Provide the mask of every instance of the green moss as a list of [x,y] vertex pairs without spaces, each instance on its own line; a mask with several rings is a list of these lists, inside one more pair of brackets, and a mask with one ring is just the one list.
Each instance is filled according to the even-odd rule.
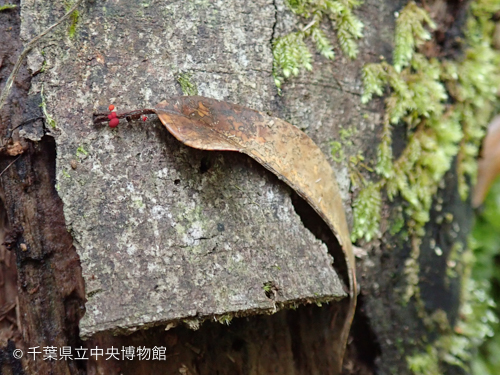
[[[70,38],[74,38],[76,34],[76,29],[79,18],[79,12],[80,11],[76,10],[69,16],[70,21],[70,25],[68,31]],[[67,0],[64,0],[66,11],[69,11],[74,4],[74,3]]]
[[331,149],[331,153],[332,159],[336,162],[342,162],[344,159],[344,154],[343,150],[342,145],[340,142],[336,141],[332,141],[330,144]]
[[[369,166],[364,163],[364,157],[352,140],[352,136],[357,133],[357,129],[353,126],[349,128],[341,128],[339,131],[340,141],[334,141],[330,142],[332,160],[338,163],[346,163],[348,167],[350,180],[353,186],[359,186],[365,183],[365,179],[359,170],[362,168],[371,172],[373,171]],[[351,155],[346,159],[346,155]]]
[[184,94],[185,95],[191,96],[198,95],[198,89],[196,84],[191,82],[192,74],[188,73],[181,73],[177,78],[177,82],[179,83]]
[[0,7],[0,11],[8,10],[17,8],[17,5],[13,4],[6,4],[1,6]]
[[354,145],[353,144],[351,137],[357,133],[357,129],[355,127],[351,127],[346,129],[345,128],[341,128],[339,131],[339,134],[342,142],[347,145],[350,146]]
[[471,361],[474,350],[487,338],[493,336],[492,325],[499,323],[492,311],[495,305],[491,298],[487,296],[485,284],[480,284],[466,276],[462,296],[462,302],[459,315],[460,319],[452,330],[445,316],[440,316],[440,326],[444,333],[435,341],[427,346],[424,352],[420,352],[407,357],[408,368],[416,375],[439,375],[445,373],[445,365],[459,366],[470,373],[469,362]]
[[263,283],[263,287],[262,287],[265,292],[268,293],[272,291],[274,287],[274,283],[269,281]]
[[398,233],[403,229],[405,222],[402,210],[398,210],[396,211],[396,215],[391,221],[391,226],[389,230],[390,234],[394,235]]
[[47,65],[47,61],[48,60],[44,59],[42,65],[41,70],[40,68],[40,73],[42,73],[46,71]]
[[354,243],[358,239],[363,237],[368,241],[377,236],[379,232],[379,226],[381,214],[381,202],[382,202],[380,189],[380,185],[369,182],[365,186],[361,191],[357,199],[353,204],[354,223],[357,223],[353,228],[351,235],[351,238]]
[[138,196],[140,197],[132,197],[132,203],[134,207],[139,208],[139,209],[144,207],[145,205],[143,201],[142,197]]
[[[486,198],[483,208],[477,218],[471,237],[470,246],[473,250],[473,254],[476,260],[472,272],[472,278],[479,280],[488,280],[490,292],[498,302],[500,290],[500,266],[497,260],[500,253],[500,178],[497,178]],[[474,375],[494,375],[500,373],[500,336],[498,333],[500,329],[498,322],[493,328],[495,332],[494,336],[488,339],[479,349],[479,354],[474,360],[472,364]],[[500,307],[496,306],[495,313],[497,317],[500,317]]]
[[396,39],[395,41],[396,47],[394,51],[393,63],[396,71],[400,72],[403,67],[409,65],[414,53],[415,49],[425,41],[431,39],[431,34],[423,25],[428,25],[431,29],[435,29],[435,25],[425,10],[418,7],[414,2],[410,2],[398,16],[396,23]]
[[332,0],[328,1],[318,0],[287,0],[288,7],[303,20],[300,30],[278,38],[273,43],[273,74],[276,85],[279,89],[283,81],[291,76],[297,76],[302,69],[311,70],[312,55],[305,42],[309,37],[314,43],[317,51],[329,60],[334,58],[334,47],[320,26],[324,20],[330,20],[337,33],[337,37],[340,47],[345,54],[351,58],[355,58],[358,53],[356,40],[362,37],[363,24],[353,15],[353,10],[362,3],[358,0]]
[[223,315],[214,317],[215,320],[222,324],[229,325],[230,325],[231,322],[233,318],[233,315],[229,314],[225,314]]
[[370,172],[373,172],[373,169],[363,162],[366,160],[359,149],[357,154],[352,155],[348,158],[348,162],[349,174],[352,186],[359,186],[366,183],[365,177],[361,174],[360,169],[361,168],[365,169]]
[[189,329],[194,330],[198,330],[200,327],[203,320],[195,318],[191,318],[193,319],[183,319],[182,321]]
[[438,356],[437,351],[434,347],[428,346],[426,352],[422,353],[418,353],[412,356],[407,357],[408,368],[415,374],[436,375],[443,375],[439,367],[439,360]]
[[453,245],[447,259],[447,266],[446,273],[447,277],[446,282],[450,279],[457,278],[462,272],[462,259],[464,255],[464,246],[461,242],[457,242],[453,244]]
[[77,157],[86,156],[88,155],[88,151],[86,151],[84,147],[80,145],[80,147],[79,145],[76,151],[76,155]]
[[402,302],[405,306],[409,302],[412,297],[415,297],[418,316],[425,319],[427,316],[423,302],[420,296],[419,279],[420,267],[419,262],[421,239],[414,236],[411,240],[411,249],[410,256],[405,261],[405,267],[403,272],[407,283],[405,290],[402,297]]
[[[386,62],[366,65],[363,69],[364,91],[361,102],[366,103],[374,96],[386,95],[381,142],[377,151],[377,166],[378,182],[367,182],[353,203],[354,226],[352,240],[363,238],[369,241],[378,235],[381,209],[380,196],[384,189],[390,201],[398,196],[404,200],[403,211],[397,224],[399,231],[405,218],[411,245],[410,257],[406,260],[404,272],[407,284],[402,294],[403,304],[413,299],[419,317],[429,332],[437,328],[441,334],[438,339],[423,350],[407,358],[409,369],[416,374],[441,374],[445,372],[445,365],[459,366],[467,370],[471,354],[484,339],[492,334],[491,326],[497,321],[491,310],[494,303],[486,295],[486,286],[477,283],[469,275],[470,266],[463,265],[473,257],[458,243],[454,245],[447,259],[447,279],[462,276],[463,288],[460,319],[455,329],[451,328],[443,311],[429,315],[420,294],[419,281],[419,263],[421,239],[430,217],[429,213],[435,196],[445,175],[456,158],[460,195],[465,199],[469,192],[469,183],[474,181],[479,145],[498,100],[497,92],[500,85],[500,53],[492,47],[494,28],[493,15],[500,10],[500,2],[491,0],[477,0],[472,3],[465,33],[465,54],[457,61],[441,61],[427,57],[418,51],[418,46],[428,39],[434,24],[425,11],[411,2],[400,12],[396,25],[395,47],[392,65]],[[405,149],[395,159],[392,150],[392,131],[394,126],[404,126],[408,137]],[[452,221],[454,215],[442,213],[441,220]]]
[[[463,254],[462,267],[459,271],[463,281],[459,318],[454,327],[450,326],[446,313],[442,310],[437,310],[430,317],[426,312],[419,294],[416,299],[417,312],[418,312],[428,330],[437,328],[440,334],[438,339],[425,347],[424,352],[416,352],[412,355],[407,357],[408,368],[416,375],[441,374],[446,373],[446,366],[452,365],[462,367],[468,374],[470,371],[469,364],[478,346],[493,334],[492,327],[499,322],[493,312],[495,305],[493,301],[487,294],[488,285],[484,282],[480,283],[471,278],[471,269],[474,263],[471,250]],[[458,247],[454,250],[459,251]]]
[[79,18],[79,13],[76,9],[70,16],[70,19],[71,23],[69,29],[69,34],[70,38],[74,38],[76,34],[76,28]]
[[44,88],[42,84],[41,92],[40,93],[42,101],[41,102],[40,106],[42,110],[42,112],[45,118],[46,124],[47,124],[52,128],[56,128],[56,123],[55,121],[47,111],[45,98],[43,94]]
[[[422,237],[424,225],[429,221],[429,213],[433,199],[445,174],[451,167],[455,157],[458,161],[459,190],[464,200],[468,194],[467,176],[473,180],[476,172],[476,159],[481,138],[492,113],[491,109],[497,100],[497,89],[500,85],[500,53],[491,47],[493,28],[490,9],[500,8],[500,3],[495,7],[487,0],[480,0],[471,5],[472,13],[467,24],[467,47],[464,57],[459,61],[442,61],[427,58],[415,49],[431,36],[425,27],[433,28],[434,24],[425,11],[411,2],[400,12],[396,25],[395,47],[392,66],[386,62],[366,65],[363,69],[364,91],[361,102],[366,103],[375,95],[381,96],[388,90],[380,144],[377,151],[377,165],[375,169],[380,177],[379,184],[386,189],[389,200],[400,195],[405,201],[405,215],[408,219],[409,235]],[[392,126],[405,126],[409,137],[406,148],[397,159],[392,156]],[[354,221],[355,238],[373,238],[373,223],[369,228],[366,223]],[[356,200],[370,199],[368,194],[361,192]],[[366,207],[368,202],[355,203],[353,207]],[[354,217],[365,217],[354,212]]]

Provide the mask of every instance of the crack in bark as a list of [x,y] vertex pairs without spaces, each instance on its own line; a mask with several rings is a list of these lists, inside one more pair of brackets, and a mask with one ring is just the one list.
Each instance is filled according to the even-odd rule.
[[272,0],[272,4],[275,10],[275,17],[274,22],[272,26],[272,32],[270,40],[271,50],[272,53],[274,40],[275,39],[276,29],[278,21],[278,8],[276,2],[276,0]]
[[295,84],[299,85],[308,86],[313,86],[329,88],[337,90],[343,93],[347,93],[356,96],[360,97],[363,95],[359,92],[352,91],[344,88],[340,85],[331,85],[320,81],[310,82],[304,82],[299,80],[295,80]]
[[[222,71],[203,69],[199,69],[193,68],[189,71],[195,72],[217,74],[221,74],[236,75],[241,76],[241,72],[237,72],[227,71],[226,72]],[[244,72],[249,72],[265,73],[269,73],[273,71],[271,70],[253,69],[249,68],[249,69],[244,70]]]

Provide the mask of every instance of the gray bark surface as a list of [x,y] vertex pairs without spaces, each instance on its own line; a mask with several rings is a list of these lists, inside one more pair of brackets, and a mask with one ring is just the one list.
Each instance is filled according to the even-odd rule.
[[[290,190],[258,165],[239,155],[196,151],[180,145],[155,118],[145,123],[121,124],[116,130],[92,125],[92,114],[113,103],[121,110],[150,107],[163,99],[180,94],[176,77],[182,72],[192,73],[201,95],[234,102],[260,110],[268,110],[276,92],[271,74],[272,66],[271,43],[276,10],[272,2],[127,2],[87,3],[82,6],[75,39],[71,38],[64,26],[29,56],[28,65],[33,72],[44,70],[32,81],[32,94],[40,92],[56,127],[50,130],[57,143],[57,190],[63,201],[66,221],[81,260],[87,295],[86,314],[80,323],[81,335],[87,337],[104,330],[131,331],[139,327],[189,320],[187,324],[195,328],[203,318],[275,312],[279,307],[317,301],[325,302],[345,296],[325,245],[305,229],[290,200]],[[22,10],[24,37],[29,38],[54,21],[62,10],[60,4],[27,1]],[[272,283],[277,289],[270,298],[264,290],[264,283]]]

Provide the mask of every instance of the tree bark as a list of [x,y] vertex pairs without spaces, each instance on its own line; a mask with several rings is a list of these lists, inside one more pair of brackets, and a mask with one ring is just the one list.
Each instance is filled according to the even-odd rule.
[[[361,106],[361,66],[392,54],[395,13],[405,2],[368,0],[356,13],[366,26],[357,60],[350,60],[338,50],[333,63],[316,53],[312,70],[286,82],[280,96],[272,78],[272,44],[278,37],[294,30],[299,22],[282,0],[169,2],[124,0],[120,2],[85,1],[81,6],[74,36],[67,21],[31,53],[7,105],[1,109],[1,135],[26,120],[41,117],[14,130],[11,140],[24,146],[21,156],[1,156],[1,208],[5,210],[3,229],[5,246],[16,254],[18,314],[11,333],[2,344],[2,371],[15,373],[96,374],[180,373],[187,374],[334,374],[337,364],[331,349],[347,305],[340,281],[346,274],[337,240],[309,206],[269,172],[242,155],[192,150],[181,145],[153,118],[112,129],[93,126],[92,115],[114,104],[121,111],[152,106],[165,98],[182,94],[178,76],[187,72],[201,95],[271,112],[304,130],[328,156],[332,141],[339,139],[341,130],[351,131],[353,145],[346,150],[346,159],[362,150],[366,158],[374,160],[384,107],[381,98]],[[366,246],[367,254],[357,262],[361,294],[344,365],[345,374],[409,374],[405,354],[414,352],[420,339],[429,334],[414,305],[401,306],[397,290],[405,285],[403,266],[411,245],[386,233],[381,240]],[[458,240],[464,243],[471,212],[458,196],[455,176],[449,172],[439,198],[457,220],[439,225],[431,220],[422,244],[420,261],[422,297],[428,312],[444,309],[452,323],[457,317],[460,282],[446,280],[446,257],[457,240],[453,225],[462,227]],[[18,10],[0,12],[0,37],[11,48],[2,50],[2,84],[21,48],[21,37],[26,42],[64,14],[63,4],[29,0]],[[107,356],[81,361],[46,361],[26,355],[29,347],[85,348],[164,347],[166,360],[106,360]],[[333,161],[349,221],[352,216],[348,163]],[[437,242],[444,254],[437,262],[430,241]],[[271,296],[262,289],[266,281],[277,285]],[[322,29],[335,41],[332,25],[324,22]],[[14,347],[26,353],[21,362],[13,358]],[[404,147],[403,139],[395,140],[395,148]],[[397,209],[398,201],[385,210]]]

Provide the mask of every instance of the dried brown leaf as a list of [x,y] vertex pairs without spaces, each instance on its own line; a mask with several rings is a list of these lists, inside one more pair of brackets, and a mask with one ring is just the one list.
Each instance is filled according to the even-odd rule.
[[355,262],[343,205],[334,173],[326,157],[315,143],[304,133],[294,126],[278,118],[271,117],[266,114],[238,105],[198,96],[186,96],[169,99],[160,103],[154,109],[163,124],[179,141],[194,148],[208,150],[236,151],[246,154],[256,160],[295,190],[302,198],[306,200],[323,219],[334,233],[342,247],[349,271],[350,301],[349,311],[343,325],[342,331],[334,350],[341,364],[356,305],[357,291],[355,272]]
[[22,154],[24,151],[24,149],[22,145],[19,141],[17,141],[12,144],[8,144],[8,145],[4,147],[3,153],[6,155],[11,156],[16,156]]

